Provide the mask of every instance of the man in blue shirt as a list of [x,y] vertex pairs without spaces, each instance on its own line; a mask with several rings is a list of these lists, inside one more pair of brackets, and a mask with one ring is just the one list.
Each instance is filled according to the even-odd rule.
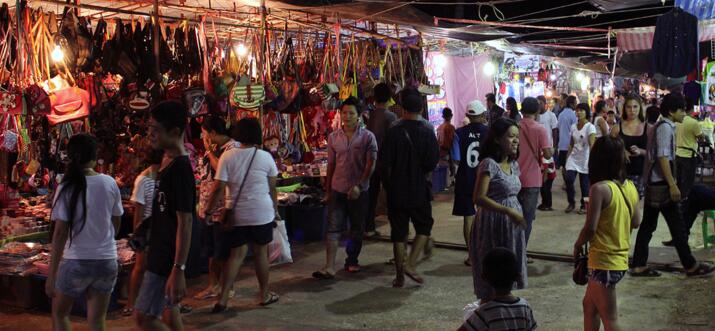
[[558,148],[557,165],[560,169],[565,166],[569,147],[571,140],[571,127],[577,122],[577,118],[574,109],[577,103],[577,98],[574,96],[568,96],[565,102],[565,106],[558,116],[558,132],[559,130],[558,139]]

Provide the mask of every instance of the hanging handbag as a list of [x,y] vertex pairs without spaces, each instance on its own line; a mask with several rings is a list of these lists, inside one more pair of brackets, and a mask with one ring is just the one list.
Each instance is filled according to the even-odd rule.
[[50,96],[51,106],[51,113],[47,117],[50,124],[55,125],[83,118],[89,116],[89,93],[85,90],[75,87],[71,87],[53,92]]
[[5,114],[17,115],[22,114],[23,106],[22,95],[5,91],[0,91],[0,113]]
[[33,115],[47,115],[50,113],[51,105],[50,99],[48,94],[41,87],[36,84],[34,84],[25,89],[25,95],[28,106],[29,113]]
[[588,282],[588,244],[586,244],[581,250],[578,255],[574,259],[574,270],[572,274],[572,279],[576,285],[586,285]]
[[185,104],[187,105],[189,114],[193,117],[197,117],[208,113],[208,106],[206,103],[206,97],[204,89],[197,87],[193,87],[185,90],[183,94]]
[[255,109],[262,105],[262,104],[265,99],[265,90],[263,85],[259,84],[253,84],[241,85],[237,83],[232,89],[230,101],[232,106],[250,110]]
[[249,162],[248,166],[243,178],[236,197],[233,203],[232,208],[223,210],[223,214],[221,218],[222,222],[222,226],[224,229],[228,229],[234,226],[238,222],[235,218],[235,214],[234,210],[240,198],[246,180],[249,175],[255,156],[257,153],[258,148],[254,146],[254,151]]

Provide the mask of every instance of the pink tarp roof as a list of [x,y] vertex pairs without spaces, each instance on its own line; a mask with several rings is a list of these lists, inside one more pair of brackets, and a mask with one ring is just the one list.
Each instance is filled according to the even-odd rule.
[[[655,26],[644,27],[614,30],[616,34],[617,46],[620,52],[627,52],[651,50],[655,30]],[[709,41],[715,39],[715,20],[699,21],[699,42]]]

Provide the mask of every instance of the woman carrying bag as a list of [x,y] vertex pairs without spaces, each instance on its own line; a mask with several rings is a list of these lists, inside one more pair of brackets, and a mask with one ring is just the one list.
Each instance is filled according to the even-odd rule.
[[622,139],[604,135],[596,141],[591,151],[589,162],[589,177],[594,184],[590,188],[590,197],[586,221],[574,246],[574,257],[578,258],[586,244],[590,244],[588,251],[588,284],[583,303],[584,311],[584,330],[598,330],[602,320],[606,330],[619,330],[616,294],[616,285],[624,276],[628,269],[628,258],[631,230],[639,226],[641,219],[641,211],[638,206],[639,196],[634,183],[626,179],[625,149]]
[[219,313],[226,311],[229,297],[229,291],[233,288],[233,283],[247,253],[250,244],[254,255],[256,272],[259,284],[259,301],[262,306],[270,305],[278,301],[279,295],[268,291],[269,274],[268,245],[273,239],[273,229],[276,221],[280,219],[277,212],[276,177],[278,173],[272,156],[259,148],[262,138],[261,126],[257,120],[252,118],[244,118],[237,123],[238,139],[242,147],[225,151],[219,160],[216,176],[216,181],[206,208],[211,208],[221,193],[226,192],[226,207],[224,220],[225,234],[224,242],[231,249],[229,258],[221,275],[222,291],[212,312]]

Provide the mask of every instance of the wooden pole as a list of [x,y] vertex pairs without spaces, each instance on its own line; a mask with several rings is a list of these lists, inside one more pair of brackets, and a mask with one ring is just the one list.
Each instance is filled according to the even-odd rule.
[[154,11],[153,15],[154,19],[153,30],[153,49],[155,61],[155,65],[154,72],[155,82],[161,82],[160,61],[160,35],[159,31],[160,27],[159,18],[159,0],[154,0]]
[[[265,71],[267,70],[266,61],[266,23],[266,0],[261,0],[259,9],[260,13],[261,20],[260,27],[260,52],[258,61],[259,67],[260,82],[265,85],[264,79],[267,73]],[[263,122],[264,109],[263,104],[259,108],[259,121]]]

